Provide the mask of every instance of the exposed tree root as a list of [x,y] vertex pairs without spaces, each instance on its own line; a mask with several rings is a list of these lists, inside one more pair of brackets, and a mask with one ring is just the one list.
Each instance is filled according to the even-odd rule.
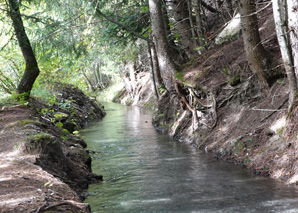
[[41,207],[35,211],[35,213],[44,212],[49,210],[54,209],[60,206],[67,205],[65,206],[70,206],[75,209],[78,210],[78,209],[84,211],[82,212],[87,212],[89,208],[90,211],[90,207],[89,204],[81,203],[70,200],[63,200],[65,201],[58,202],[48,206],[46,206],[47,204]]
[[[189,100],[187,100],[186,96],[182,93],[177,82],[175,84],[175,88],[182,102],[191,113],[192,111],[192,120],[193,118],[192,126],[193,132],[198,129],[199,123],[200,123],[204,125],[208,128],[212,129],[216,126],[217,122],[216,102],[216,100],[212,92],[211,95],[211,103],[209,103],[203,100],[201,100],[197,97],[192,88],[188,88],[189,94],[190,92]],[[196,106],[199,104],[203,107],[206,108],[211,108],[214,120],[212,124],[210,125],[203,122],[199,122]]]

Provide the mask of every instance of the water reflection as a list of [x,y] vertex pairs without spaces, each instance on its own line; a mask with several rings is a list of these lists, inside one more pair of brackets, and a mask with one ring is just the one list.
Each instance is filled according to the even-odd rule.
[[109,104],[105,106],[107,110],[107,116],[101,121],[92,125],[81,133],[88,144],[88,148],[98,153],[93,156],[93,171],[104,176],[105,182],[89,186],[89,196],[86,200],[91,206],[93,212],[298,212],[298,193],[296,189],[265,178],[253,176],[245,169],[219,161],[192,147],[178,142],[173,142],[168,136],[157,133],[151,124],[151,113],[137,107],[126,107],[114,104]]

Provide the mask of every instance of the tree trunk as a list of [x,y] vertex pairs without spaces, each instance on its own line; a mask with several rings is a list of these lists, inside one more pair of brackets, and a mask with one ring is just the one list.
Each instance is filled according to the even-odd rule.
[[292,48],[293,63],[296,76],[296,79],[298,79],[298,1],[296,0],[287,0],[286,2],[288,3],[287,7],[288,11],[287,10],[288,25],[290,38],[291,50]]
[[187,0],[188,4],[189,19],[191,28],[192,37],[194,41],[196,46],[199,46],[199,41],[198,43],[197,36],[198,38],[196,31],[195,32],[195,27],[192,15],[192,8],[193,10],[192,0]]
[[[285,11],[285,5],[281,5],[287,3],[282,0],[283,2],[279,0],[272,0],[275,23],[277,35],[283,61],[287,75],[287,76],[289,83],[289,109],[290,109],[294,100],[296,92],[297,92],[297,80],[295,76],[295,73],[292,54],[292,48],[289,42],[290,41],[288,36],[287,35],[288,30],[287,21],[286,15],[287,11]],[[283,27],[282,23],[285,23]],[[296,45],[296,51],[298,50]],[[290,16],[288,17],[292,17],[294,16]]]
[[40,72],[38,66],[34,53],[29,40],[25,31],[21,17],[18,0],[9,0],[10,14],[17,39],[23,55],[26,64],[25,71],[19,84],[17,88],[17,91],[19,94],[26,93],[25,98],[29,98],[30,93],[34,83]]
[[197,55],[197,51],[195,51],[196,45],[196,44],[192,35],[190,22],[189,19],[189,14],[187,1],[184,1],[174,0],[169,2],[169,3],[172,8],[172,13],[174,18],[177,31],[179,35],[179,39],[181,47],[181,48],[186,54],[189,60],[193,58],[193,57]]
[[151,68],[149,68],[151,72],[151,79],[153,90],[157,99],[159,98],[159,92],[157,86],[156,79],[154,71],[153,56],[152,58],[151,47],[150,42],[147,42],[148,52],[148,59],[150,65],[149,67]]
[[204,48],[205,46],[205,41],[204,41],[206,30],[203,23],[203,19],[201,13],[202,9],[201,0],[193,0],[194,4],[194,10],[196,18],[196,30],[198,37],[198,42],[200,46],[200,47]]
[[80,69],[81,73],[82,73],[86,83],[88,86],[88,91],[90,91],[94,92],[95,90],[95,89],[92,84],[92,83],[89,78],[88,78],[86,74],[83,70],[84,69]]
[[153,61],[154,70],[156,78],[157,86],[158,88],[163,85],[163,81],[161,75],[158,59],[156,48],[154,43],[152,43],[151,48],[151,53]]
[[172,60],[166,36],[163,19],[161,5],[159,0],[149,0],[149,6],[152,25],[152,31],[153,39],[156,45],[158,61],[161,72],[162,78],[166,88],[169,92],[173,90],[173,84],[175,76],[176,70],[176,68],[173,61]]
[[265,91],[269,91],[269,86],[267,80],[265,72],[268,68],[268,64],[269,62],[267,53],[262,45],[260,36],[258,28],[258,20],[256,12],[256,7],[255,0],[239,0],[239,11],[241,15],[242,32],[245,50],[249,66],[253,73],[257,75],[259,82]]

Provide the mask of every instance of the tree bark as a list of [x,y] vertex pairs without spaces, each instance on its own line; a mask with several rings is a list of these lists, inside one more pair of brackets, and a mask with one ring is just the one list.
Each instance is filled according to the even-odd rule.
[[239,0],[239,11],[241,15],[242,32],[245,50],[249,66],[252,72],[256,74],[260,84],[265,91],[269,91],[269,86],[267,80],[265,72],[268,68],[269,61],[267,52],[265,50],[262,44],[258,28],[258,20],[256,12],[256,7],[255,0]]
[[287,0],[286,2],[288,3],[287,8],[288,28],[289,29],[290,41],[292,51],[293,63],[296,76],[296,79],[298,79],[298,1],[296,0]]
[[159,98],[159,92],[157,86],[155,74],[154,70],[154,66],[153,59],[152,55],[150,42],[147,42],[148,53],[148,57],[150,66],[151,75],[151,79],[153,87],[153,90],[157,99]]
[[152,57],[153,61],[154,70],[156,78],[158,88],[163,85],[163,82],[160,70],[158,59],[156,48],[154,43],[152,43],[151,48]]
[[[287,24],[286,15],[284,15],[288,12],[285,10],[285,5],[281,5],[287,3],[282,0],[283,2],[279,0],[272,0],[275,23],[277,35],[278,40],[284,65],[289,83],[289,109],[291,108],[292,104],[294,101],[295,95],[297,91],[297,79],[295,76],[295,72],[292,54],[292,48],[289,42],[290,42],[288,35],[287,36],[288,28]],[[285,23],[283,27],[282,23]],[[294,16],[290,16],[288,17],[292,17]],[[298,50],[297,48],[296,51]]]
[[38,66],[34,53],[24,27],[20,12],[18,0],[9,0],[10,14],[17,39],[23,55],[26,64],[25,71],[19,84],[17,88],[17,92],[20,94],[25,93],[25,98],[29,98],[30,93],[32,89],[34,83],[40,72]]
[[194,4],[194,10],[196,18],[196,30],[198,37],[198,42],[200,46],[204,48],[205,46],[204,41],[206,30],[203,23],[203,18],[201,14],[202,7],[201,2],[200,0],[193,0]]
[[169,92],[173,90],[173,83],[175,78],[176,68],[174,63],[172,60],[165,31],[163,18],[162,13],[161,5],[159,0],[149,0],[149,6],[150,14],[152,25],[152,31],[153,39],[156,45],[158,61],[161,72],[162,78],[166,88]]
[[169,3],[172,8],[172,13],[175,21],[175,25],[178,33],[179,35],[179,39],[181,47],[181,48],[186,54],[189,60],[193,58],[198,53],[195,51],[196,45],[194,39],[192,35],[190,22],[189,17],[188,6],[187,1],[185,1],[174,0],[169,2]]
[[192,8],[193,10],[192,0],[187,0],[188,4],[189,18],[191,29],[192,37],[194,41],[196,46],[199,46],[199,41],[197,39],[198,36],[195,29],[195,26],[192,15]]

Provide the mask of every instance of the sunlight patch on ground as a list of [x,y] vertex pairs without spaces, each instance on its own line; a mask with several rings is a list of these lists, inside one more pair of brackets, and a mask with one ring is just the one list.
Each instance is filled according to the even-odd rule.
[[295,174],[295,175],[291,177],[288,181],[290,184],[295,183],[297,183],[298,181],[298,174]]
[[284,174],[284,170],[282,169],[278,169],[280,170],[274,171],[271,175],[272,177],[278,179],[284,175],[283,172]]
[[33,199],[35,198],[33,197],[29,197],[24,195],[22,196],[21,194],[19,195],[23,197],[19,198],[7,199],[3,201],[0,201],[0,205],[3,206],[7,206],[7,205],[11,206],[15,206],[21,204],[19,203],[24,203],[32,200]]
[[286,126],[286,115],[283,116],[283,117],[279,119],[270,126],[270,129],[276,133],[278,133],[276,132]]

